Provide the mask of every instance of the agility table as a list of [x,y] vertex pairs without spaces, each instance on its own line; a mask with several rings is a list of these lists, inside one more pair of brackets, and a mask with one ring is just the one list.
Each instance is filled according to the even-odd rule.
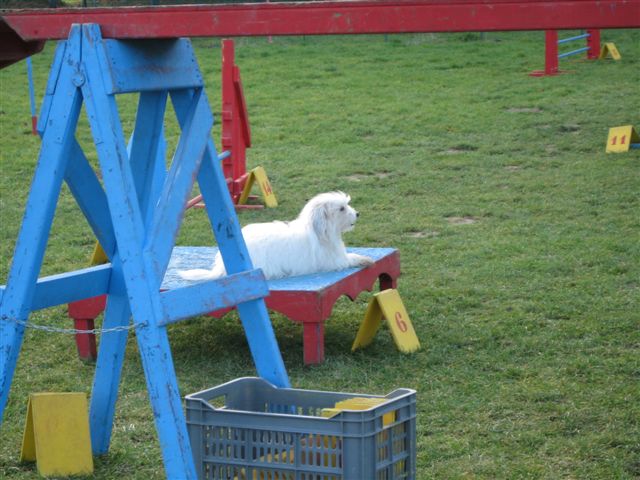
[[[265,299],[267,308],[280,313],[303,326],[303,355],[305,364],[318,364],[324,362],[324,324],[329,318],[335,303],[342,295],[354,300],[365,290],[371,291],[378,280],[380,290],[396,288],[397,280],[400,275],[400,262],[398,250],[391,248],[349,248],[348,251],[368,256],[374,260],[374,264],[364,268],[350,268],[345,270],[285,278],[267,281],[269,294]],[[199,247],[179,246],[174,248],[161,289],[166,290],[182,288],[194,284],[181,278],[177,271],[198,268],[210,268],[217,251],[217,247]],[[105,309],[105,295],[75,302],[69,305],[69,316],[74,319],[75,328],[79,330],[94,330],[94,319]],[[97,355],[95,335],[91,333],[77,333],[76,340],[79,356],[86,361],[94,361]],[[231,307],[208,313],[218,318],[229,312]]]

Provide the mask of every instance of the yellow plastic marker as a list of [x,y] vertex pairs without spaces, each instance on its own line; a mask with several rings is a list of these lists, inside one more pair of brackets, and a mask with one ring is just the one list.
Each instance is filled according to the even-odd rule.
[[607,153],[620,153],[629,151],[631,145],[640,143],[640,137],[632,125],[627,125],[625,126],[614,127],[609,129],[606,150]]
[[[384,398],[354,397],[337,402],[333,408],[326,408],[322,409],[321,414],[322,417],[330,418],[340,413],[344,410],[366,410],[375,407],[389,400]],[[396,412],[392,411],[383,415],[383,426],[387,426],[394,422],[396,418]]]
[[600,54],[598,59],[605,59],[609,54],[615,61],[621,60],[621,56],[614,43],[608,42],[602,46]]
[[36,461],[39,474],[45,476],[89,475],[93,473],[93,465],[87,408],[87,401],[85,393],[36,393],[29,396],[27,416],[21,454],[21,461]]
[[100,265],[110,262],[100,243],[96,242],[92,256],[90,264],[92,265]]
[[276,197],[265,171],[263,167],[259,166],[250,171],[249,175],[245,183],[243,191],[237,203],[241,205],[246,204],[254,182],[257,182],[262,194],[266,206],[270,208],[274,208],[278,205]]
[[408,315],[397,290],[393,289],[388,289],[374,295],[369,304],[363,321],[360,327],[352,346],[352,352],[360,347],[364,347],[370,344],[379,328],[383,318],[386,318],[395,343],[398,349],[405,353],[410,353],[419,349],[420,344]]

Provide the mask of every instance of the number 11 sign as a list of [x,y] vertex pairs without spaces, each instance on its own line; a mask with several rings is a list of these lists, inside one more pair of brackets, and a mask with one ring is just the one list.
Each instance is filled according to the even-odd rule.
[[419,349],[420,344],[408,315],[397,290],[393,289],[388,289],[374,295],[369,304],[363,321],[360,327],[352,346],[352,351],[370,344],[381,324],[383,318],[386,318],[395,343],[398,349],[405,353],[410,353]]
[[626,152],[630,149],[640,148],[640,138],[632,125],[625,125],[627,126],[622,126],[610,128],[607,141],[606,153],[617,153]]

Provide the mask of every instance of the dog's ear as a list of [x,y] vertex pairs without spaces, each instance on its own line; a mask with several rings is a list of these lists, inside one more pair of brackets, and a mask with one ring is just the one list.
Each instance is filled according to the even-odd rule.
[[325,240],[329,237],[328,233],[329,223],[329,215],[328,206],[325,204],[316,204],[312,210],[311,219],[311,223],[314,231],[320,240]]

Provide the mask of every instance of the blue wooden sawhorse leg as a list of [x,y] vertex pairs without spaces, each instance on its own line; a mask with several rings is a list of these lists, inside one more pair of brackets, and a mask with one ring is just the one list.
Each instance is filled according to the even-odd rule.
[[[15,322],[26,322],[30,313],[37,279],[39,274],[70,151],[74,141],[74,134],[81,107],[82,98],[78,90],[74,89],[67,95],[58,95],[54,101],[54,108],[65,113],[64,120],[52,120],[42,140],[42,145],[30,192],[25,209],[25,213],[18,237],[6,288],[0,306],[0,415],[4,412],[24,332],[24,325]],[[80,39],[76,36],[70,43],[65,54],[65,60],[71,63],[80,61],[77,55]],[[58,82],[72,84],[72,70],[61,71]]]
[[[22,323],[28,318],[61,184],[65,178],[112,263],[100,269],[102,293],[109,294],[104,328],[127,327],[132,316],[168,478],[196,478],[196,471],[191,452],[166,329],[166,324],[216,308],[237,305],[259,375],[279,386],[290,385],[262,297],[269,293],[263,275],[252,267],[210,134],[213,120],[191,44],[186,39],[146,42],[103,40],[96,25],[75,26],[71,30],[68,42],[60,42],[43,105],[43,145],[9,278],[0,307],[2,315],[0,348],[2,403],[4,409],[24,330]],[[216,280],[167,292],[159,292],[183,215],[183,209],[197,176],[207,207],[207,211],[230,276],[222,282]],[[95,377],[90,413],[94,452],[105,453],[109,444],[127,334],[121,330],[103,335]],[[170,94],[182,132],[172,164],[160,189],[164,171],[162,148],[162,118]],[[99,159],[105,192],[73,136],[82,101],[84,101]],[[139,112],[129,152],[125,143],[115,98],[116,94],[140,92]],[[69,278],[55,284],[64,287],[95,273],[80,271],[67,274]],[[75,296],[61,291],[57,303],[65,303]],[[46,305],[56,304],[56,300],[47,299]]]

